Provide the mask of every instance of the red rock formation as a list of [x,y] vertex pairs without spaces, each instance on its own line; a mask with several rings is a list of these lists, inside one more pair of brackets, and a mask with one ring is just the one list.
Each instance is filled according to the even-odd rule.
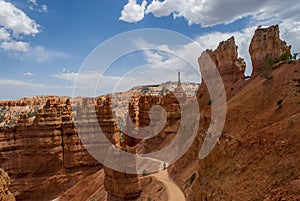
[[10,183],[10,179],[7,173],[2,169],[0,169],[0,201],[15,201],[15,199],[13,195],[9,190],[8,188]]
[[246,66],[244,59],[238,57],[238,47],[236,46],[234,37],[232,37],[228,39],[228,40],[220,42],[218,46],[214,51],[210,50],[206,51],[212,60],[215,64],[219,71],[225,84],[229,82],[231,83],[244,78],[244,73]]
[[36,97],[13,101],[2,101],[0,104],[1,111],[0,136],[0,167],[4,169],[11,175],[12,181],[11,190],[18,200],[31,200],[52,199],[57,195],[65,191],[83,177],[92,173],[100,169],[101,165],[96,160],[91,157],[82,145],[78,137],[73,123],[71,102],[68,98],[62,97]]
[[288,46],[284,40],[283,42],[280,38],[280,33],[278,24],[270,27],[266,28],[259,28],[256,30],[251,42],[249,49],[249,52],[251,56],[251,58],[253,69],[253,74],[254,76],[260,73],[261,73],[262,69],[266,66],[267,59],[273,60],[281,56],[283,53],[290,52],[291,46]]
[[[179,104],[174,95],[170,93],[162,97],[157,96],[143,95],[138,93],[134,93],[129,106],[129,115],[131,118],[127,121],[132,121],[137,128],[142,128],[150,125],[149,111],[153,105],[159,105],[166,109],[168,118],[163,130],[154,137],[147,140],[140,140],[129,136],[124,133],[124,142],[120,148],[128,152],[135,153],[148,153],[159,150],[162,148],[175,137],[178,130],[178,124],[180,120],[180,109]],[[105,167],[104,169],[105,175],[105,180],[104,185],[108,194],[107,199],[111,201],[134,200],[138,198],[142,191],[142,183],[145,178],[141,175],[129,174],[119,172]],[[133,131],[138,133],[138,129]],[[151,119],[154,120],[161,120],[159,119]],[[157,116],[155,117],[159,118],[161,117]]]

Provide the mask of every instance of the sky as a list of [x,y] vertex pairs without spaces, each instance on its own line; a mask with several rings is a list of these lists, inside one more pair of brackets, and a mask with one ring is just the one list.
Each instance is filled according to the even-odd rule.
[[[58,0],[0,0],[0,100],[11,99],[40,95],[86,96],[97,95],[125,90],[137,85],[146,84],[156,84],[169,81],[177,81],[177,70],[182,72],[184,81],[200,82],[200,77],[191,64],[206,49],[215,49],[219,42],[234,36],[239,49],[239,56],[245,58],[247,64],[246,75],[251,74],[252,67],[248,52],[250,41],[257,26],[268,26],[279,23],[282,38],[293,47],[291,52],[300,52],[300,2],[296,0],[251,0],[185,0],[91,0],[87,1],[79,0],[66,1]],[[113,55],[128,47],[136,50],[117,57],[113,60],[109,60]],[[164,29],[164,31],[152,32],[152,29]],[[136,37],[129,37],[130,33],[134,33]],[[137,34],[134,30],[144,30]],[[92,63],[93,68],[86,67]]]

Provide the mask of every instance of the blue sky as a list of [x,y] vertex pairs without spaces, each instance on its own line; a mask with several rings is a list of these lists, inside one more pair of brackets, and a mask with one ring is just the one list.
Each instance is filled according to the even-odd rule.
[[[8,0],[0,0],[0,93],[0,99],[14,99],[28,96],[54,94],[72,96],[74,82],[82,64],[92,50],[102,43],[119,34],[133,30],[147,28],[162,28],[180,33],[198,42],[203,49],[210,48],[214,49],[220,41],[224,40],[234,35],[239,46],[240,56],[245,57],[248,66],[247,73],[251,73],[251,65],[247,51],[250,40],[255,29],[259,25],[265,25],[280,24],[282,38],[292,45],[294,52],[300,52],[300,41],[299,37],[300,31],[300,3],[296,0],[281,1],[277,0],[255,1],[217,0],[213,1],[199,0],[190,0],[186,1],[176,0],[142,0],[106,0],[102,1],[96,0],[85,1],[79,0],[68,1],[56,0],[26,0],[22,1]],[[128,74],[129,70],[141,66],[160,71],[155,66],[166,66],[173,67],[177,60],[158,51],[142,51],[124,56],[116,61],[106,76],[107,83],[101,86],[103,90],[98,90],[98,94],[108,93],[112,89],[111,85],[116,83],[110,80],[120,80],[125,74],[130,78],[137,74]],[[176,80],[176,73],[162,70],[160,74],[153,74],[155,78],[153,82]],[[183,55],[196,54],[200,55],[202,50],[196,50],[187,44],[181,44],[183,47],[176,47]],[[124,89],[140,84],[152,82],[150,75],[142,77],[124,85]],[[94,82],[102,76],[99,70],[99,74],[91,72],[82,77]],[[176,48],[166,44],[168,50]],[[198,78],[190,78],[186,80],[194,81]],[[181,70],[174,67],[173,71]]]

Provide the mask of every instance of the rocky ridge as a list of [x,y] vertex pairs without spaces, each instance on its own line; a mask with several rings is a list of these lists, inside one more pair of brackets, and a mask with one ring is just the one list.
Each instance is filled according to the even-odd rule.
[[249,51],[251,58],[253,69],[253,76],[257,75],[261,73],[263,68],[267,67],[268,63],[267,65],[268,59],[272,61],[278,58],[283,54],[286,53],[290,55],[291,46],[288,46],[286,42],[281,40],[280,37],[280,32],[278,24],[267,28],[260,28],[256,29],[255,33],[251,41],[250,48],[249,46]]

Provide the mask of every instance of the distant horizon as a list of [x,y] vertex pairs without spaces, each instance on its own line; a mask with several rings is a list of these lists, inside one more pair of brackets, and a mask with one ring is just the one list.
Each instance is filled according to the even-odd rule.
[[[110,95],[114,94],[125,93],[132,90],[135,90],[135,88],[152,87],[160,86],[168,83],[175,84],[179,83],[176,81],[166,81],[168,82],[154,84],[144,85],[138,85],[134,86],[131,88],[125,91],[117,91],[113,93],[99,94],[93,97],[83,96],[74,97],[70,96],[50,94],[44,94],[28,96],[18,98],[14,99],[0,99],[0,101],[15,101],[28,98],[41,97],[58,97],[75,98],[95,98]],[[189,82],[181,82],[181,84],[194,84],[200,86],[201,86],[201,83]]]

